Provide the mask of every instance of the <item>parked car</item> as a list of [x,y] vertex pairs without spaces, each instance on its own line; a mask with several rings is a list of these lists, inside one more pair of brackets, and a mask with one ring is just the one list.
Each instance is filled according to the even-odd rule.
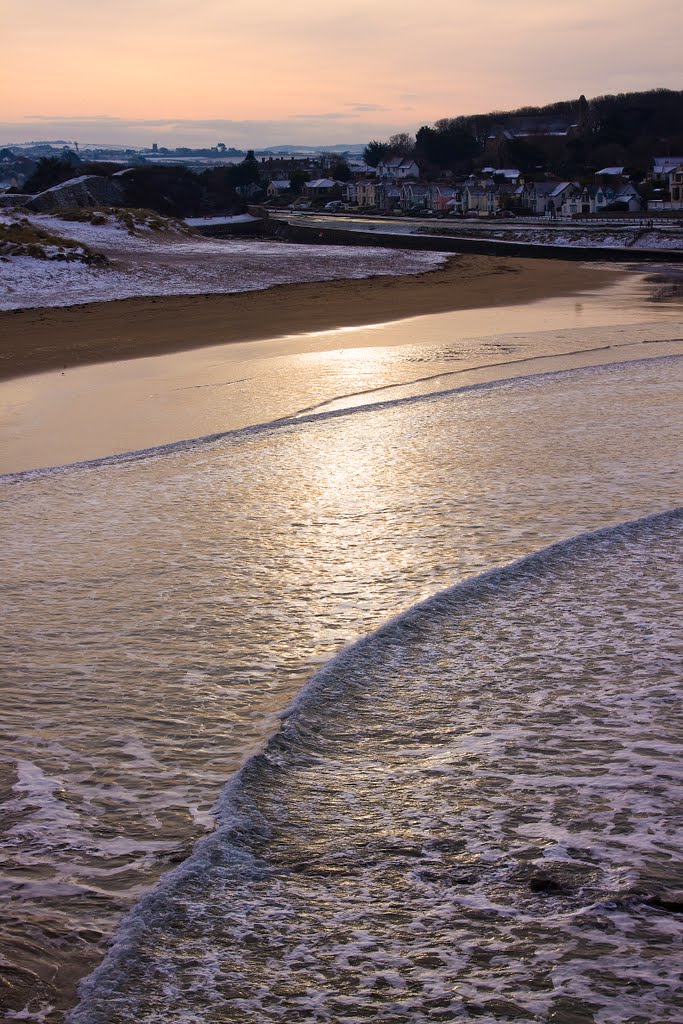
[[338,200],[334,200],[325,204],[324,210],[330,211],[334,211],[342,209],[343,205],[342,201]]

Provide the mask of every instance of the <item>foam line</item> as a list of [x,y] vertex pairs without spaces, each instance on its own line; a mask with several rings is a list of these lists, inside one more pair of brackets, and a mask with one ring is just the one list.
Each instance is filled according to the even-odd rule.
[[[496,568],[439,592],[382,625],[379,629],[344,649],[311,678],[283,715],[283,724],[279,733],[272,737],[263,751],[253,756],[225,786],[219,802],[221,824],[215,833],[199,841],[188,859],[163,877],[157,887],[140,901],[121,925],[116,941],[104,961],[83,983],[81,995],[85,1001],[68,1016],[68,1024],[88,1024],[102,1019],[96,1010],[92,1017],[87,1003],[90,995],[97,997],[100,984],[107,990],[107,983],[117,976],[117,968],[125,969],[138,935],[164,920],[169,911],[169,896],[184,879],[199,877],[203,870],[229,863],[247,874],[259,869],[254,857],[244,845],[243,835],[267,834],[269,824],[243,808],[250,779],[264,767],[269,770],[269,753],[288,741],[285,733],[295,729],[297,718],[324,693],[330,702],[344,685],[345,670],[378,645],[396,638],[397,634],[446,606],[450,610],[506,588],[536,579],[543,579],[556,568],[562,568],[573,555],[590,555],[592,548],[603,543],[637,540],[642,533],[667,528],[683,526],[683,506],[675,509],[581,534],[571,539],[553,544],[500,568]],[[276,774],[272,781],[278,785]]]
[[[665,361],[683,360],[683,356],[673,354],[664,356],[652,356],[634,360],[617,361],[593,366],[550,371],[511,378],[472,384],[345,409],[316,413],[297,414],[244,427],[176,441],[143,449],[57,466],[0,474],[0,485],[16,484],[55,475],[134,463],[157,457],[177,454],[213,444],[240,440],[287,428],[300,428],[307,424],[438,400],[465,394],[482,394],[494,389],[530,385],[538,381],[551,379],[555,380],[574,379],[577,375],[610,372],[633,366],[646,366]],[[408,386],[411,382],[391,386],[394,387]]]

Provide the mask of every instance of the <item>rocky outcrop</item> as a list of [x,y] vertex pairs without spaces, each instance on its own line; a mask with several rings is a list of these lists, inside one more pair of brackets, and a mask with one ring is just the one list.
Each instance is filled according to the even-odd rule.
[[94,175],[87,175],[68,180],[32,197],[25,196],[22,205],[28,209],[36,212],[47,213],[68,209],[121,204],[124,198],[124,189],[121,181],[113,178]]
[[21,193],[16,193],[6,192],[4,193],[0,193],[0,208],[10,208],[23,207],[28,199],[31,198]]

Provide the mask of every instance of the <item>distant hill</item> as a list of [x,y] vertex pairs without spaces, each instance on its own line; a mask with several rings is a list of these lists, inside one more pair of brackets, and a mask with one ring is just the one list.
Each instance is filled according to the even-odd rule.
[[257,150],[257,154],[276,154],[303,153],[307,154],[324,152],[337,153],[362,154],[367,143],[349,143],[347,144],[323,145],[288,145],[270,146],[263,149]]
[[630,143],[639,138],[658,140],[683,135],[683,90],[677,91],[660,88],[647,91],[598,96],[589,100],[582,96],[575,100],[562,101],[540,107],[526,107],[504,112],[497,111],[463,118],[480,132],[483,128],[489,131],[502,128],[529,134],[542,134],[565,133],[573,128],[580,134],[599,136],[605,141],[620,143]]
[[585,96],[542,106],[440,119],[434,126],[420,129],[417,135],[417,155],[426,163],[449,166],[466,161],[494,162],[498,166],[516,166],[527,172],[552,170],[568,174],[593,173],[604,165],[624,166],[642,175],[649,169],[653,155],[677,155],[683,152],[683,91],[658,88],[648,91],[599,96],[588,100]]

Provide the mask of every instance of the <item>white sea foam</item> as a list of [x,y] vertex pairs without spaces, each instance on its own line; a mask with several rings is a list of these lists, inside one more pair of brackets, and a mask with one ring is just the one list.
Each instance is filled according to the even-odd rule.
[[[3,749],[10,800],[26,797],[13,789],[18,761],[37,766],[48,781],[46,797],[61,800],[78,821],[62,830],[0,835],[14,878],[29,874],[86,891],[50,901],[16,889],[0,928],[7,952],[21,968],[27,956],[14,937],[31,932],[34,975],[23,980],[30,1011],[54,1000],[54,964],[93,966],[125,910],[169,867],[186,858],[211,819],[219,788],[278,725],[282,711],[323,660],[426,595],[572,534],[678,504],[676,401],[681,360],[656,361],[541,379],[255,429],[169,451],[160,458],[136,459],[4,482],[0,507],[2,534]],[[427,770],[434,790],[456,784],[459,765],[470,765],[475,792],[465,804],[471,826],[465,854],[496,879],[506,807],[476,813],[476,790],[496,790],[486,759],[506,762],[514,752],[520,787],[500,794],[521,807],[532,782],[543,810],[551,796],[522,761],[532,756],[508,723],[485,721],[485,689],[444,712],[438,729],[420,727],[403,745],[379,730],[382,694],[370,694],[363,710],[377,751],[409,750],[409,756],[379,763],[370,749],[362,777],[409,791]],[[402,978],[401,964],[373,946],[373,923],[349,904],[339,963],[361,957],[380,987],[383,971]],[[609,805],[630,750],[646,764],[669,750],[647,734],[647,717],[637,717],[639,739],[605,775]],[[207,966],[207,993],[223,980],[210,947],[192,939],[193,902],[177,911],[187,925],[187,956]],[[255,825],[247,807],[235,820],[235,842],[217,851],[226,872],[239,863],[248,876],[255,862],[237,833]],[[519,833],[517,846],[542,862],[545,849],[576,859],[568,837]],[[341,830],[352,827],[370,808],[364,787],[348,786],[339,799]],[[314,745],[303,735],[299,753],[312,782],[324,764],[335,763],[340,779],[349,766],[344,749],[316,758]],[[424,647],[424,699],[434,692],[428,673],[452,674],[438,634]],[[414,819],[425,830],[459,827],[457,814],[440,824],[430,790]],[[564,763],[549,728],[542,738],[564,787],[577,775]],[[579,903],[576,913],[631,883],[605,868],[598,898]],[[544,714],[546,701],[533,690],[517,700],[529,713]],[[614,685],[608,697],[620,719],[636,713]],[[412,848],[428,867],[449,852],[415,843]],[[474,937],[449,952],[449,964],[477,955]],[[344,855],[320,866],[347,888]],[[380,820],[400,859],[405,837],[388,818]],[[644,631],[662,597],[632,612]],[[278,897],[263,918],[277,928],[287,913]],[[657,670],[658,644],[641,645],[642,678],[648,679],[643,651]],[[411,698],[400,707],[403,722],[419,689],[422,669],[412,673]],[[431,992],[444,992],[443,975],[424,964]],[[307,1005],[323,1006],[329,987],[322,984],[306,995]],[[448,888],[433,918],[450,928]],[[401,894],[436,884],[410,873]],[[493,905],[506,905],[494,886],[479,893]],[[604,793],[589,788],[581,776],[586,800],[599,805]],[[423,947],[430,945],[429,920],[415,928]],[[586,704],[574,731],[593,721],[594,709]],[[287,769],[273,748],[268,755],[275,775]],[[555,664],[561,679],[569,652],[558,652]],[[189,982],[203,998],[199,965]],[[346,679],[339,677],[339,712],[343,711]],[[619,827],[627,828],[631,807],[623,804]],[[9,828],[37,809],[27,804]],[[294,954],[288,954],[292,977],[299,977]],[[217,848],[207,845],[207,871]],[[369,843],[367,857],[386,852]],[[296,725],[298,709],[281,720]],[[556,712],[568,715],[568,699]]]
[[[560,545],[463,585],[418,607],[331,662],[298,699],[282,730],[225,792],[222,829],[134,912],[109,959],[89,982],[72,1024],[180,1019],[204,1006],[225,1021],[349,1021],[368,1018],[390,1021],[474,1015],[486,1021],[574,1019],[611,1024],[634,1018],[675,1022],[677,1018],[675,946],[682,932],[666,901],[678,881],[670,863],[681,838],[674,817],[682,785],[668,773],[676,750],[680,621],[671,584],[683,524],[683,510]],[[450,770],[439,770],[438,751]]]

